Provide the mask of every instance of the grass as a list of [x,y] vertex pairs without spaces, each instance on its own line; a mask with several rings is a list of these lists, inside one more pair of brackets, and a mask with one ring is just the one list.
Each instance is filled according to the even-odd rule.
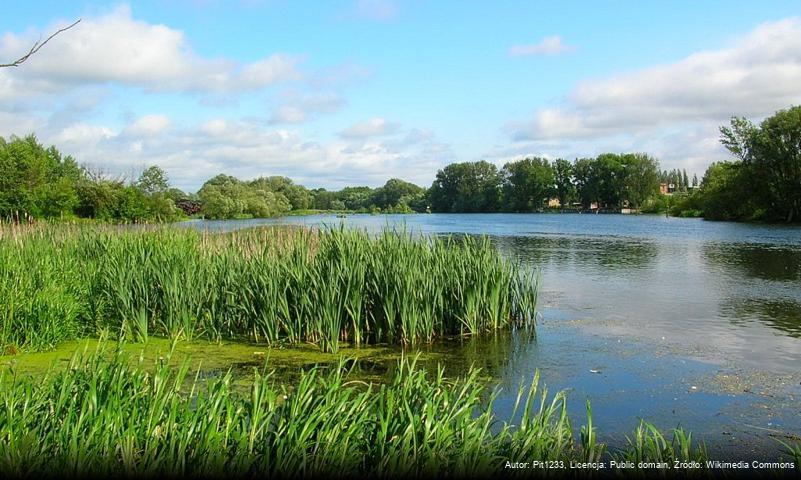
[[352,345],[426,343],[440,337],[474,335],[515,327],[534,327],[537,294],[537,276],[500,256],[487,239],[415,237],[406,232],[389,230],[375,237],[361,231],[338,229],[315,231],[296,228],[265,228],[220,235],[168,227],[56,226],[7,226],[0,228],[0,297],[7,300],[0,305],[0,346],[6,353],[54,348],[59,342],[87,335],[110,334],[141,342],[152,336],[187,339],[243,339],[266,343],[312,343],[327,352],[337,352],[342,341]]
[[[153,364],[128,359],[119,351],[110,355],[101,344],[95,352],[77,352],[66,369],[54,370],[46,377],[17,376],[5,370],[0,393],[0,477],[156,476],[368,476],[482,476],[538,473],[503,469],[507,460],[597,461],[608,456],[604,445],[598,443],[590,418],[577,442],[568,418],[564,393],[549,395],[536,374],[529,385],[520,388],[511,421],[502,421],[491,412],[496,391],[488,391],[475,369],[459,379],[446,379],[441,368],[432,375],[417,367],[415,358],[402,358],[391,381],[377,386],[351,379],[345,363],[327,371],[311,368],[292,386],[277,384],[267,369],[254,369],[249,389],[233,388],[231,373],[208,380],[194,378],[186,362],[172,364],[170,353]],[[704,459],[704,451],[694,448],[688,435],[670,442],[649,425],[639,430],[631,449],[620,456],[648,460],[671,458]]]

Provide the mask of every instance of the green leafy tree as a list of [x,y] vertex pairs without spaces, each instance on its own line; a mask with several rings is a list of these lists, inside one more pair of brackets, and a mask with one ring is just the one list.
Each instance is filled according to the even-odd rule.
[[[374,194],[374,189],[366,186],[358,186],[354,187],[346,187],[335,194],[336,198],[333,200],[337,200],[342,203],[331,207],[337,210],[369,210],[371,205],[371,200]],[[334,208],[336,207],[343,207],[341,208]]]
[[170,188],[169,180],[164,170],[159,167],[154,165],[149,167],[143,171],[136,183],[136,186],[140,188],[146,195],[152,195],[160,193],[166,193]]
[[747,169],[742,162],[716,162],[709,166],[701,182],[699,200],[705,218],[712,220],[732,220],[755,219],[760,215],[749,192],[749,183]]
[[562,207],[568,206],[575,196],[575,192],[573,164],[567,160],[559,158],[553,162],[553,169],[556,195]]
[[539,157],[532,157],[505,164],[501,173],[503,184],[503,197],[505,210],[519,212],[528,212],[542,208],[549,195],[554,192],[554,171],[547,160]]
[[72,215],[78,203],[76,185],[85,175],[71,156],[63,157],[55,147],[46,148],[38,142],[34,134],[24,138],[12,137],[8,142],[0,136],[0,217],[19,216],[46,217],[66,215]]
[[[311,207],[313,199],[311,192],[303,186],[295,184],[290,178],[282,176],[272,176],[268,177],[261,177],[248,183],[255,189],[282,195],[289,203],[291,210],[304,210]],[[280,197],[276,196],[275,201],[281,201]]]
[[624,156],[612,153],[606,153],[598,156],[594,162],[593,174],[596,176],[598,199],[603,206],[613,208],[620,206],[624,196],[626,169]]
[[500,204],[500,176],[496,166],[486,161],[473,162],[453,163],[438,171],[436,178],[429,191],[431,206],[434,211],[445,212],[492,212],[497,211]]
[[[419,197],[424,193],[424,189],[418,186],[400,179],[394,178],[387,181],[384,186],[379,188],[374,191],[371,199],[371,203],[382,210],[387,210],[400,207],[401,210],[410,210],[409,203],[411,200]],[[404,206],[408,207],[406,209],[402,208]]]
[[779,111],[756,126],[744,118],[733,118],[729,127],[721,127],[721,143],[734,155],[741,160],[755,188],[753,194],[761,196],[756,199],[769,218],[782,219],[788,222],[801,218],[801,106]]
[[115,218],[130,222],[140,222],[148,220],[152,218],[151,212],[148,206],[148,200],[144,192],[138,186],[130,185],[122,188],[119,193],[117,208],[115,214]]
[[622,158],[625,171],[623,176],[624,190],[623,197],[627,200],[633,208],[638,208],[645,204],[645,202],[653,196],[658,194],[659,188],[659,162],[653,157],[644,153],[624,154]]
[[599,179],[596,173],[596,167],[595,160],[590,158],[575,159],[573,167],[575,183],[578,196],[583,208],[589,208],[593,202],[598,201],[599,191]]
[[320,210],[328,210],[332,209],[332,202],[336,200],[336,194],[321,188],[319,189],[312,190],[312,202],[313,208]]

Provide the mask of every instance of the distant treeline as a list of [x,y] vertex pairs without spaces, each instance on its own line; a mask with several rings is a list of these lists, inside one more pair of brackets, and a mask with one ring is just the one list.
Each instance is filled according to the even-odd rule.
[[214,219],[265,217],[312,210],[399,213],[424,212],[536,212],[547,208],[579,210],[594,209],[615,211],[626,207],[646,212],[670,211],[674,215],[730,220],[798,221],[801,216],[801,106],[778,112],[757,126],[742,118],[733,118],[730,127],[721,127],[722,143],[736,156],[736,161],[712,163],[700,183],[696,175],[690,180],[685,170],[661,171],[657,159],[645,153],[606,153],[590,158],[548,160],[540,157],[530,157],[507,163],[500,169],[487,161],[453,163],[438,171],[429,189],[395,178],[378,188],[360,186],[334,191],[307,188],[286,177],[273,176],[244,181],[228,175],[218,175],[205,182],[197,193],[187,193],[171,186],[164,171],[155,165],[148,168],[136,179],[111,178],[93,173],[53,147],[46,148],[33,137],[0,139],[0,219],[51,218],[90,218],[114,221],[170,221],[191,215]]

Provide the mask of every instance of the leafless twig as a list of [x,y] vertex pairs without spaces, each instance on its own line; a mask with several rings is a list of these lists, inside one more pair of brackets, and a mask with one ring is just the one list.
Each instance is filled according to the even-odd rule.
[[65,31],[77,25],[82,19],[75,20],[75,22],[68,26],[60,29],[51,35],[46,39],[42,42],[38,41],[32,46],[28,53],[16,60],[10,63],[4,64],[0,64],[0,68],[7,67],[16,67],[23,63],[36,53],[47,43],[53,38],[60,33]]

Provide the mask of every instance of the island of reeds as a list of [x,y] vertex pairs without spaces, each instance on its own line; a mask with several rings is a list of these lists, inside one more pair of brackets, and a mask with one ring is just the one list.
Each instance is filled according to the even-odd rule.
[[533,327],[537,295],[536,274],[504,258],[485,239],[417,237],[408,232],[388,230],[378,235],[340,228],[314,230],[295,228],[269,228],[217,234],[167,227],[136,228],[116,227],[10,227],[0,230],[0,344],[5,352],[48,349],[67,339],[104,334],[142,342],[152,335],[184,339],[243,339],[270,344],[313,343],[326,352],[337,352],[341,341],[356,346],[371,344],[411,344],[460,335],[473,335],[515,326]]

